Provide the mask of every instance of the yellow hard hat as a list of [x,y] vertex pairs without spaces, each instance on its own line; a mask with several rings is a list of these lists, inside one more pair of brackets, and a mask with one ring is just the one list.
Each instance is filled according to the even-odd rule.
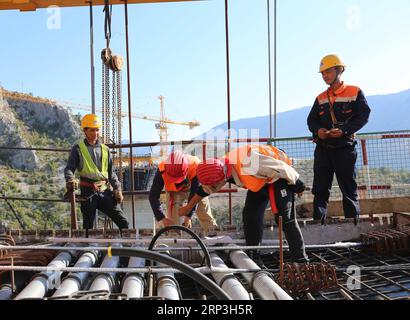
[[101,121],[99,117],[97,115],[93,114],[87,114],[82,118],[81,123],[81,127],[84,128],[100,128],[101,126]]
[[326,56],[321,60],[320,65],[319,73],[320,73],[330,68],[339,66],[346,67],[346,66],[342,61],[337,55],[332,54]]

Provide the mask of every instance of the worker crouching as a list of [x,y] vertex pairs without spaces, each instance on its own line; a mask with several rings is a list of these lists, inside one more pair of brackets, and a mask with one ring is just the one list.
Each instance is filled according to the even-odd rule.
[[[149,198],[150,204],[156,219],[161,224],[165,226],[180,224],[180,217],[178,214],[179,208],[183,206],[185,201],[189,201],[196,193],[199,185],[197,177],[197,166],[200,161],[196,156],[187,155],[180,151],[175,151],[170,154],[166,160],[160,163],[150,190]],[[216,227],[217,223],[212,215],[209,200],[207,198],[199,200],[197,206],[192,207],[189,213],[185,214],[183,224],[187,227],[192,227],[192,217],[195,211],[204,235],[206,235],[210,227]],[[165,215],[161,206],[160,197],[163,188],[166,192],[166,199],[167,215]]]
[[191,200],[188,205],[180,210],[180,214],[186,214],[196,202],[213,193],[217,192],[228,182],[248,190],[243,211],[243,223],[246,246],[257,246],[261,244],[264,226],[263,221],[266,208],[270,200],[277,224],[279,215],[282,216],[284,233],[288,242],[291,255],[294,262],[304,263],[309,261],[305,251],[304,241],[295,215],[294,198],[295,193],[302,194],[305,188],[304,183],[299,179],[299,175],[291,166],[291,161],[283,151],[272,146],[247,145],[234,150],[221,159],[209,159],[198,165],[197,171],[198,179],[201,184],[196,195]]

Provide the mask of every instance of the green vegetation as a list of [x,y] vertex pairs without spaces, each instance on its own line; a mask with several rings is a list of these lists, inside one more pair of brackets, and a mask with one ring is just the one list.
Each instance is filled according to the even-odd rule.
[[[29,173],[3,167],[0,170],[0,174],[2,178],[0,186],[2,192],[8,196],[38,198],[62,199],[64,192],[64,186],[53,183],[49,183],[50,179],[47,173],[38,171]],[[70,224],[69,207],[68,203],[37,201],[25,201],[9,200],[9,202],[28,228],[29,229],[55,229],[68,228]],[[0,220],[10,228],[16,229],[20,228],[19,224],[14,215],[4,200],[0,200]]]

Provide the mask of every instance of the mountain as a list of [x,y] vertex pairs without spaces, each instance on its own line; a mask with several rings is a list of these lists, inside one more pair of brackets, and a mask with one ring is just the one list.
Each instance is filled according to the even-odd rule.
[[[50,100],[22,93],[8,91],[0,88],[0,146],[25,147],[34,146],[39,147],[60,146],[64,145],[67,147],[81,136],[81,132],[78,121],[66,108]],[[46,157],[44,153],[40,153],[34,150],[20,150],[2,149],[0,152],[0,165],[4,164],[16,169],[29,170],[39,169],[45,163]]]
[[[410,89],[398,93],[382,95],[367,96],[368,103],[372,111],[370,116],[369,123],[360,132],[393,131],[410,129],[409,121],[410,111]],[[309,136],[310,134],[307,127],[306,120],[312,106],[308,106],[285,112],[277,113],[277,137],[288,137]],[[231,122],[231,128],[237,131],[242,130],[248,130],[248,137],[251,129],[259,129],[259,137],[269,137],[269,116],[262,116],[260,117],[246,118]],[[227,130],[227,123],[225,122],[213,128],[207,132],[196,138],[201,139],[215,130]]]
[[[51,100],[38,97],[32,95],[4,90],[0,86],[0,146],[17,147],[16,149],[0,149],[0,194],[25,198],[62,199],[65,192],[65,181],[63,172],[67,159],[67,152],[47,152],[35,150],[22,150],[17,148],[31,147],[69,149],[73,143],[82,135],[79,124],[79,117],[71,114],[71,111]],[[33,201],[12,201],[8,202],[0,201],[0,222],[5,228],[52,229],[67,228],[70,224],[70,208],[68,203],[59,202]],[[18,221],[14,215],[20,216]],[[11,205],[14,210],[9,210]]]

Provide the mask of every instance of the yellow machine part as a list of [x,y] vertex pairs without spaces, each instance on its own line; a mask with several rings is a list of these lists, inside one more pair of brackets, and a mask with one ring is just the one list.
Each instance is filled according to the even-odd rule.
[[[91,0],[54,0],[50,1],[44,0],[0,0],[0,10],[10,10],[31,11],[35,11],[36,9],[47,8],[51,6],[66,7],[70,7],[89,6]],[[128,0],[128,4],[143,3],[175,2],[190,1],[202,1],[200,0]],[[91,1],[94,6],[100,5],[104,5],[104,0],[93,0]],[[116,5],[119,4],[124,4],[125,0],[110,0],[110,4]]]

